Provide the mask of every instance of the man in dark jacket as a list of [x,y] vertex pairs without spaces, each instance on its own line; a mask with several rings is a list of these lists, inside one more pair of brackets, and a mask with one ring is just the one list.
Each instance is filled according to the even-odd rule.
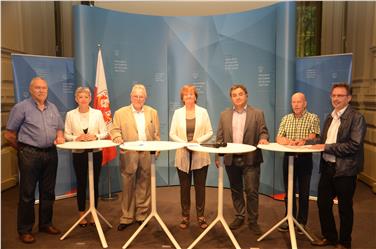
[[[325,121],[321,138],[321,144],[314,145],[313,148],[320,148],[324,150],[322,156],[320,166],[320,179],[318,187],[318,204],[320,221],[323,238],[312,242],[312,244],[318,246],[335,245],[337,249],[346,248],[351,248],[351,236],[353,224],[353,198],[356,186],[357,174],[363,169],[364,153],[363,143],[366,132],[366,123],[364,117],[352,107],[349,104],[352,98],[350,85],[342,83],[332,85],[331,98],[332,104],[334,108],[333,112],[327,117]],[[338,234],[332,209],[333,205],[333,199],[337,196],[340,221],[340,229]]]

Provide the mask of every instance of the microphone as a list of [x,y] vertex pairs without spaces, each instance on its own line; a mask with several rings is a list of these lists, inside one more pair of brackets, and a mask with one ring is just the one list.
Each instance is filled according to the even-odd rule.
[[221,147],[227,147],[227,143],[225,142],[222,142],[218,143],[204,143],[200,144],[201,146],[208,147],[220,148]]

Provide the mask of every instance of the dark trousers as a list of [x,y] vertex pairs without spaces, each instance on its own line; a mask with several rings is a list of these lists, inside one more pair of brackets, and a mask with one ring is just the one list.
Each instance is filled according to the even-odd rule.
[[[229,179],[232,197],[233,204],[236,213],[236,217],[240,219],[245,219],[246,210],[247,208],[248,218],[248,222],[251,224],[256,224],[258,219],[258,202],[259,204],[258,194],[260,179],[260,164],[255,165],[244,165],[243,167],[239,167],[234,165],[229,166],[225,166],[227,174]],[[245,191],[246,200],[245,202],[243,191]]]
[[192,174],[193,176],[195,192],[196,208],[197,217],[201,217],[204,216],[205,202],[205,189],[206,181],[208,166],[205,166],[200,169],[191,170],[187,173],[182,171],[177,168],[180,184],[181,207],[182,211],[182,216],[186,217],[190,217],[190,193],[192,178]]
[[[79,211],[85,211],[86,194],[86,190],[88,182],[88,152],[81,153],[73,153],[73,165],[75,172],[77,180],[77,203]],[[94,181],[94,185],[95,207],[99,206],[98,205],[98,188],[99,178],[101,170],[102,158],[102,151],[93,153],[93,159]]]
[[[330,241],[334,243],[339,243],[347,247],[351,247],[351,236],[353,224],[353,198],[356,187],[356,176],[348,176],[334,177],[335,173],[335,165],[326,165],[321,168],[321,174],[318,187],[318,198],[317,202],[318,206],[322,235]],[[333,213],[333,200],[336,196],[338,200],[338,206],[340,221],[340,226],[339,237],[337,232],[336,225]]]
[[17,229],[19,234],[31,233],[35,220],[35,216],[34,209],[36,184],[38,183],[39,187],[39,228],[47,227],[52,225],[53,207],[55,196],[55,188],[58,159],[57,152],[55,147],[51,147],[48,149],[40,149],[26,145],[20,145],[18,153],[19,169],[20,178],[19,179],[19,198],[17,220]]
[[[313,165],[311,153],[303,153],[299,154],[294,154],[294,165],[293,188],[293,215],[297,220],[301,224],[306,225],[308,217],[309,205],[310,182],[311,178]],[[285,193],[285,205],[286,209],[285,216],[287,213],[287,203],[288,181],[288,158],[291,153],[285,153],[284,157],[283,168],[284,181]],[[296,194],[298,188],[299,200],[299,209],[297,213]]]

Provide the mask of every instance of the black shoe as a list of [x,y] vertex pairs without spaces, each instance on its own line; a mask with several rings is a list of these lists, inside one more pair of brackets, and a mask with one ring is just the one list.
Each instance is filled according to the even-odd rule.
[[229,225],[229,227],[231,230],[235,230],[241,227],[244,223],[244,219],[236,218],[235,218],[233,222]]
[[133,223],[124,224],[126,223],[120,223],[118,226],[117,230],[120,231],[121,231],[125,229],[131,225]]
[[251,231],[256,235],[261,235],[262,233],[262,232],[259,225],[256,223],[249,223],[248,226]]
[[[135,222],[140,226],[141,226],[144,221],[145,220],[139,220]],[[147,225],[146,223],[144,227],[147,227]]]
[[289,227],[288,222],[285,222],[283,223],[277,228],[279,232],[288,232],[289,231]]

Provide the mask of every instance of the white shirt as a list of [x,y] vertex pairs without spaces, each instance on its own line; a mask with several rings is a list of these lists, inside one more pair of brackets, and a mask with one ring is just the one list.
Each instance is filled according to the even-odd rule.
[[135,119],[136,124],[138,133],[138,140],[143,141],[147,141],[145,130],[145,121],[144,108],[141,109],[141,111],[137,112],[134,108],[132,104],[131,106],[133,114],[133,115]]
[[[327,138],[325,142],[325,144],[332,144],[337,142],[337,136],[339,127],[341,123],[340,116],[344,113],[347,108],[347,106],[346,106],[338,112],[337,113],[335,109],[331,114],[331,115],[333,119],[327,133]],[[323,157],[325,161],[332,162],[333,164],[336,160],[336,158],[334,155],[326,153],[323,153]]]

